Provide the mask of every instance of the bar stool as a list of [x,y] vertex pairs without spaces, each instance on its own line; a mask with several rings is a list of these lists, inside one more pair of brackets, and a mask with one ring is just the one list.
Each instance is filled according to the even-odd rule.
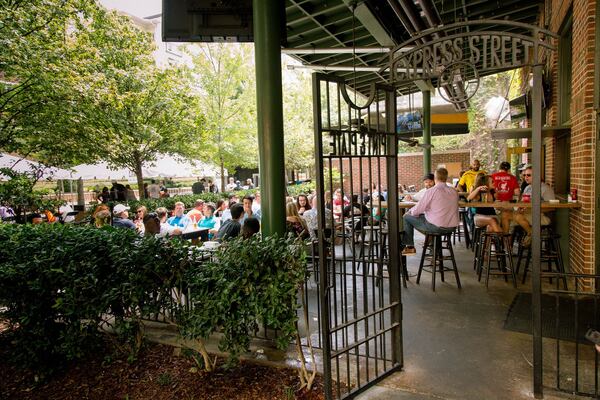
[[[485,284],[487,289],[490,275],[499,275],[504,276],[506,282],[510,274],[514,287],[517,288],[516,274],[512,258],[512,251],[511,234],[499,232],[490,232],[482,231],[481,236],[478,255],[476,257],[476,269],[478,276],[480,282],[484,268],[486,272]],[[491,265],[493,260],[496,263],[495,268]]]
[[[453,270],[458,288],[461,289],[460,280],[451,241],[452,233],[426,233],[416,283],[419,284],[422,271],[432,272],[432,290],[435,291],[436,273],[439,272],[441,277],[441,281],[445,283],[444,272]],[[444,267],[443,260],[448,260],[452,261],[452,268]],[[424,266],[426,257],[431,263]],[[447,250],[448,255],[444,255],[443,250]]]
[[481,233],[487,228],[483,227],[478,227],[476,226],[473,233],[473,249],[474,255],[473,264],[473,268],[478,275],[479,270],[478,269],[482,261],[483,254],[482,250],[483,248],[482,237]]
[[[545,227],[545,231],[541,235],[541,249],[540,264],[546,263],[548,268],[542,271],[545,272],[552,272],[565,273],[564,265],[560,245],[560,241],[561,235],[554,233],[550,227]],[[520,246],[518,255],[517,266],[517,273],[518,273],[522,259],[525,258],[525,264],[522,283],[525,283],[531,259],[531,247],[524,248],[523,246]],[[569,290],[565,276],[559,279],[563,280],[564,289]],[[552,278],[550,277],[550,283],[552,283]],[[524,256],[525,250],[527,253],[525,257]],[[555,268],[553,271],[553,265],[554,264]]]
[[[388,255],[388,251],[389,247],[388,242],[389,231],[387,227],[385,227],[380,230],[380,234],[381,238],[383,259],[387,261]],[[403,277],[403,286],[407,287],[406,281],[409,281],[409,277],[406,260],[406,256],[400,256],[400,264],[402,269]],[[402,242],[401,238],[404,232],[398,232],[400,233],[399,238],[401,243]],[[404,247],[403,245],[400,245],[400,253]]]
[[458,242],[461,243],[461,237],[464,237],[466,242],[467,248],[469,247],[467,230],[466,217],[466,210],[463,208],[459,208],[459,224],[456,229],[452,235],[453,241],[453,245],[456,245],[456,240],[458,237]]

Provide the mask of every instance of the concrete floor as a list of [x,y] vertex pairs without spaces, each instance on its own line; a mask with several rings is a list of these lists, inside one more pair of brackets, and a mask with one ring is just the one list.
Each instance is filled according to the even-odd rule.
[[[518,291],[530,291],[529,281],[516,289],[500,277],[491,277],[488,289],[478,281],[472,267],[473,252],[465,248],[464,242],[455,244],[455,253],[463,289],[457,289],[453,274],[446,274],[446,283],[436,282],[436,292],[431,292],[431,275],[427,273],[423,275],[420,286],[415,283],[415,277],[411,277],[407,288],[402,288],[403,321],[404,369],[391,375],[357,397],[362,400],[373,399],[425,400],[434,399],[478,400],[497,399],[532,399],[532,335],[503,330],[503,326],[510,304]],[[255,361],[278,365],[298,366],[297,353],[292,345],[287,353],[274,350],[270,341],[261,342],[255,340],[249,353],[245,357]],[[315,302],[317,297],[316,285],[310,284],[307,292],[310,328],[300,321],[300,331],[311,336],[315,345],[320,343],[317,328],[318,315]],[[177,333],[149,327],[147,332],[151,340],[178,346],[194,347],[194,343],[184,344]],[[544,339],[545,385],[552,386],[554,340]],[[408,257],[408,273],[416,274],[420,257]],[[545,390],[545,399],[562,399],[575,397],[561,393]],[[218,353],[218,336],[206,344],[210,352]],[[317,351],[317,369],[322,370],[321,353]],[[416,236],[419,256],[422,238]],[[571,351],[567,346],[561,349],[561,353]],[[585,369],[593,371],[593,366]]]
[[[509,307],[517,291],[530,291],[529,281],[516,289],[500,277],[491,277],[488,289],[478,281],[472,267],[473,253],[465,247],[464,243],[455,245],[455,253],[463,290],[458,290],[452,274],[446,274],[446,283],[437,280],[435,293],[431,291],[431,274],[425,274],[418,286],[413,277],[402,294],[404,315],[403,326],[404,342],[404,371],[393,374],[358,398],[364,399],[474,399],[532,399],[532,336],[503,330],[503,325]],[[420,256],[407,258],[409,273],[417,273]],[[573,398],[561,393],[548,393],[544,398]],[[552,342],[544,345],[551,348]]]

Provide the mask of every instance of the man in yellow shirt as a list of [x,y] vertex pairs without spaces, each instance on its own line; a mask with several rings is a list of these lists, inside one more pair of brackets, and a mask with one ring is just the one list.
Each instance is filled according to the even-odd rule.
[[480,169],[481,165],[480,161],[477,159],[475,159],[471,162],[470,169],[463,174],[459,181],[458,185],[459,191],[467,192],[471,192],[475,183],[477,175],[481,173],[486,174],[486,171]]

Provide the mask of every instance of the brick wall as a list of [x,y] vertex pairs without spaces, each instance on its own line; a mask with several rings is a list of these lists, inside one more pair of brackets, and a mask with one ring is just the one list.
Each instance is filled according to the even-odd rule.
[[[571,245],[570,264],[573,271],[589,273],[594,273],[595,235],[594,229],[595,167],[596,126],[593,105],[594,65],[595,0],[551,0],[552,11],[549,26],[553,32],[558,32],[571,6],[573,11],[572,88],[572,96],[570,113],[571,119],[571,187],[578,189],[579,200],[582,206],[581,210],[573,210],[570,214],[571,234],[570,241]],[[558,93],[558,53],[554,53],[549,61],[549,69],[552,73],[553,97],[552,106],[547,115],[547,122],[555,125],[558,121],[558,106],[560,93]],[[562,167],[553,163],[548,165],[553,171]],[[547,153],[547,158],[553,159],[553,154]]]
[[[376,158],[370,160],[366,159],[360,160],[354,158],[351,166],[349,159],[344,159],[340,167],[339,160],[332,160],[332,166],[343,175],[344,191],[347,195],[360,193],[361,189],[369,187],[369,182],[377,184],[383,188],[387,188],[387,183],[386,163],[384,158]],[[398,182],[407,186],[414,185],[418,188],[422,186],[423,168],[423,157],[422,153],[406,153],[398,155]],[[461,163],[461,169],[468,169],[470,162],[470,150],[452,150],[454,151],[436,152],[432,152],[432,168],[435,169],[439,164]],[[450,182],[453,177],[459,178],[458,176],[449,176]],[[328,181],[328,176],[324,178]]]

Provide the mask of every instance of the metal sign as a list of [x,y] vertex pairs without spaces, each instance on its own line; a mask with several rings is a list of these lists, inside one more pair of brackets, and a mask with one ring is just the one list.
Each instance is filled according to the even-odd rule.
[[[556,50],[550,39],[556,35],[548,31],[535,26],[503,20],[476,20],[446,25],[424,31],[393,49],[385,66],[380,72],[389,69],[392,83],[399,84],[409,81],[433,81],[444,99],[455,104],[464,103],[475,94],[479,86],[479,76],[483,73],[513,69],[536,64],[538,50]],[[498,30],[500,25],[503,29],[518,28],[528,30],[531,34],[527,35]]]

